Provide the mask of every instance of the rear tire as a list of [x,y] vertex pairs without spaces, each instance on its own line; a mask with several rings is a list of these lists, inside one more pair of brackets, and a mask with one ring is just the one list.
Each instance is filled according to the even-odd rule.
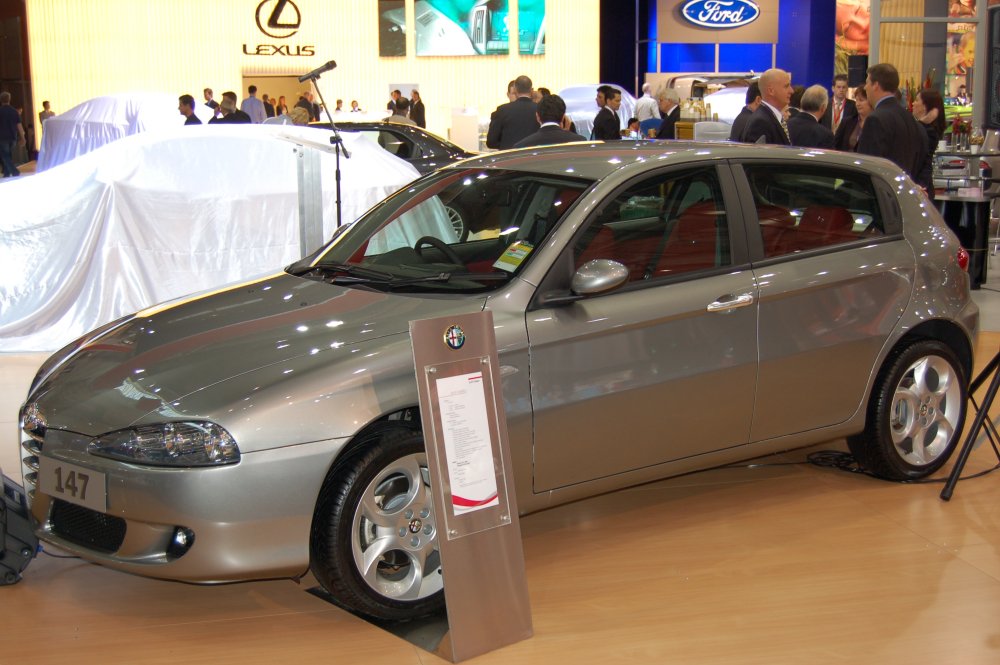
[[966,413],[967,379],[955,353],[946,345],[938,341],[922,340],[896,351],[888,358],[879,375],[869,403],[865,431],[847,439],[852,454],[862,467],[880,477],[892,480],[911,480],[926,477],[941,468],[951,455],[961,435]]
[[415,618],[437,611],[444,606],[443,586],[431,489],[423,440],[419,431],[400,428],[381,432],[331,469],[320,493],[311,534],[311,570],[323,587],[346,609],[378,620],[402,620]]

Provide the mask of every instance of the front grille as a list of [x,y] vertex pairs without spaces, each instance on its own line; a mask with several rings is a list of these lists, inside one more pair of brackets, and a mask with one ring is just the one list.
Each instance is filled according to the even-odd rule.
[[38,456],[41,451],[42,442],[31,438],[27,438],[20,443],[26,455],[22,460],[22,482],[26,496],[28,506],[32,506],[37,482]]
[[119,549],[125,537],[126,523],[123,519],[107,515],[57,499],[53,503],[49,519],[52,533],[71,542],[103,553],[114,553]]

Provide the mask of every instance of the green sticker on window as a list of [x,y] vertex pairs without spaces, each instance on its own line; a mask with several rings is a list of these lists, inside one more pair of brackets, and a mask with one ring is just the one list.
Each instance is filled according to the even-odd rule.
[[509,246],[493,265],[494,268],[509,272],[513,272],[527,257],[533,249],[533,245],[525,241],[516,241]]

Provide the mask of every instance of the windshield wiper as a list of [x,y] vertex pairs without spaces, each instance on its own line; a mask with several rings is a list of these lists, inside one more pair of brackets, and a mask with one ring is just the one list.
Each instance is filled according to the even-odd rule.
[[378,281],[376,282],[389,282],[396,278],[389,273],[357,265],[325,263],[289,271],[293,276],[304,276],[312,273],[319,276],[333,275],[327,279],[333,283],[342,282],[354,283]]
[[510,274],[503,272],[480,273],[474,272],[442,272],[437,274],[408,278],[398,278],[391,280],[384,285],[388,288],[403,286],[425,282],[447,282],[455,280],[466,280],[470,281],[485,280],[491,281],[506,280],[510,278]]

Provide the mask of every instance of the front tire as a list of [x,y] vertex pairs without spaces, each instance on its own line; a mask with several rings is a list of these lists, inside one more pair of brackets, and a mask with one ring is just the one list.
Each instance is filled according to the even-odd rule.
[[381,433],[335,466],[324,483],[313,520],[311,539],[311,570],[323,587],[346,609],[380,620],[400,620],[416,618],[439,610],[444,604],[443,585],[432,496],[423,439],[418,431],[401,428]]
[[914,343],[891,355],[882,369],[869,403],[865,430],[859,435],[847,438],[851,453],[863,467],[880,477],[892,480],[911,480],[926,477],[941,468],[952,454],[962,432],[966,412],[967,381],[961,364],[952,350],[940,341],[923,340]]

